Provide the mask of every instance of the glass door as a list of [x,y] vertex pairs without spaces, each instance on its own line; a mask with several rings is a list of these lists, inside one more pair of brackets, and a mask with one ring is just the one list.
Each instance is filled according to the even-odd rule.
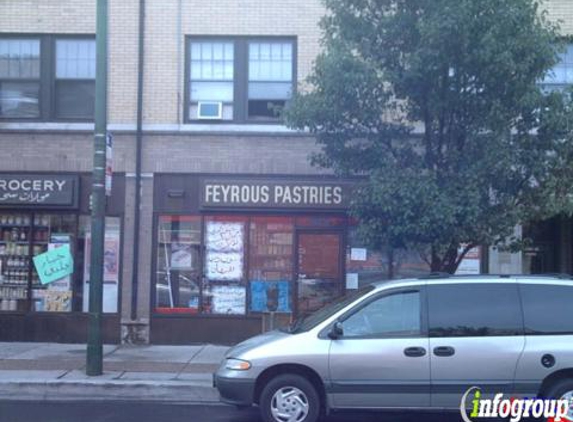
[[297,237],[298,271],[297,280],[297,311],[299,316],[303,316],[321,308],[342,294],[343,290],[342,275],[342,236],[340,232],[315,232],[299,231]]

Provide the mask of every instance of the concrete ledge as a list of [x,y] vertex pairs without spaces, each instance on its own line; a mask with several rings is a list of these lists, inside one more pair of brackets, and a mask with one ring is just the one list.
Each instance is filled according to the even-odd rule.
[[0,383],[0,400],[27,400],[50,401],[97,400],[137,400],[188,403],[219,403],[219,394],[206,379],[178,381],[174,380],[149,381],[134,379],[111,380],[107,378],[101,379],[85,379],[81,381],[60,379],[56,380],[44,380],[32,381],[28,379],[4,379]]

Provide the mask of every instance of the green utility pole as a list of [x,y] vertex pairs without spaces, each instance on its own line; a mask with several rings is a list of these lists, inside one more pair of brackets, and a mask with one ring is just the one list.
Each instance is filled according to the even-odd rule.
[[91,250],[89,284],[89,317],[86,374],[90,376],[102,375],[103,366],[102,319],[103,285],[103,261],[105,222],[105,207],[106,203],[105,188],[106,146],[107,118],[107,0],[97,0],[96,57],[95,110],[94,162],[92,181],[91,240]]

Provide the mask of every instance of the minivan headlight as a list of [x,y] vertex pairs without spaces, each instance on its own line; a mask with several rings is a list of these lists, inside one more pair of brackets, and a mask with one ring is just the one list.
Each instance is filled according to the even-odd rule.
[[226,364],[225,365],[226,369],[242,371],[248,370],[251,368],[251,364],[249,361],[238,359],[231,358],[226,360]]

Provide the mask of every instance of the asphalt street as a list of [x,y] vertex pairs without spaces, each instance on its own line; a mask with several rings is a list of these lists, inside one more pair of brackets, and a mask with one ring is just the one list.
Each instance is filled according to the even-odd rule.
[[[191,405],[142,402],[82,401],[62,402],[0,401],[0,422],[180,422],[184,421],[203,422],[261,422],[256,408],[240,410],[233,407],[224,405]],[[460,422],[461,418],[455,414],[431,413],[421,413],[407,414],[395,412],[375,413],[353,412],[345,412],[329,416],[323,422]]]

